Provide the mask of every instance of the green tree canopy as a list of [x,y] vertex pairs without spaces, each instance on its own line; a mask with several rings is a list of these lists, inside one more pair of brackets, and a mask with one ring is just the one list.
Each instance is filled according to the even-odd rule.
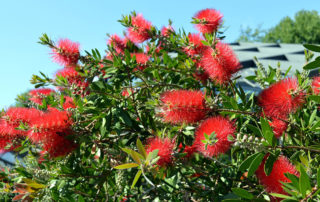
[[241,34],[237,41],[251,42],[250,41],[264,42],[279,43],[313,43],[320,44],[320,16],[316,10],[311,11],[301,10],[295,14],[294,20],[287,16],[284,18],[275,26],[267,30],[263,30],[260,25],[255,29],[248,27],[245,29],[241,29]]

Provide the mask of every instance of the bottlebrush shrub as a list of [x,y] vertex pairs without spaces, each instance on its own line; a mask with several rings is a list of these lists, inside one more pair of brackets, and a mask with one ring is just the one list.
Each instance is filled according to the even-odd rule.
[[[299,71],[289,76],[270,66],[267,71],[261,64],[257,68],[255,74],[245,78],[261,85],[261,92],[244,91],[237,81],[240,76],[241,65],[230,46],[222,40],[222,14],[213,9],[205,9],[195,14],[193,21],[200,33],[186,33],[172,29],[172,21],[166,29],[159,30],[140,14],[133,13],[123,17],[120,21],[126,31],[123,36],[114,34],[107,38],[105,56],[97,48],[80,54],[79,44],[67,39],[52,41],[46,33],[40,37],[40,43],[47,46],[53,51],[51,55],[63,68],[54,75],[48,76],[44,73],[33,75],[31,81],[37,88],[18,96],[16,105],[2,111],[0,115],[0,150],[14,152],[19,160],[9,169],[0,169],[0,201],[13,200],[46,201],[241,201],[289,200],[294,201],[319,201],[320,122],[318,106],[320,101],[317,89],[318,78],[308,79],[309,70],[318,66],[318,60],[312,61],[308,52],[306,59],[308,63]],[[305,47],[317,52],[320,47],[306,43]]]

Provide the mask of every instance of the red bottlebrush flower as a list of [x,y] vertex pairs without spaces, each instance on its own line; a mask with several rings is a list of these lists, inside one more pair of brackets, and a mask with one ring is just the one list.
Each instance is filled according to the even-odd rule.
[[47,112],[43,114],[44,115],[38,117],[37,119],[33,120],[30,124],[33,129],[40,130],[59,130],[67,128],[72,124],[72,120],[71,122],[68,112],[64,111],[60,111],[54,108],[52,108]]
[[121,95],[125,97],[129,97],[130,93],[132,93],[130,94],[134,93],[134,90],[132,89],[127,88],[129,89],[124,89],[121,94]]
[[273,119],[271,123],[270,121],[269,124],[272,128],[273,130],[273,132],[276,138],[280,138],[285,131],[287,130],[288,124],[285,122],[281,120],[277,119]]
[[282,185],[280,181],[285,182],[292,182],[283,174],[288,173],[293,174],[297,176],[299,176],[298,172],[285,156],[281,156],[274,162],[272,170],[269,176],[266,176],[265,172],[264,171],[264,167],[266,160],[269,155],[267,154],[262,162],[256,172],[256,175],[260,182],[265,188],[268,193],[277,193],[287,195],[287,193],[283,190]]
[[204,47],[205,47],[201,41],[204,40],[200,35],[201,34],[190,34],[188,35],[188,39],[189,43],[188,46],[187,46],[183,48],[184,52],[188,54],[190,56],[194,56],[201,53]]
[[316,77],[314,77],[312,83],[312,89],[313,93],[317,95],[320,94],[320,76]]
[[207,79],[209,79],[209,75],[208,72],[207,72],[204,70],[203,69],[197,61],[196,64],[197,69],[196,69],[194,74],[193,72],[193,76],[198,80],[202,82],[206,82]]
[[131,20],[132,24],[132,27],[129,27],[128,30],[128,36],[130,40],[136,43],[141,43],[151,38],[149,32],[151,28],[151,23],[144,19],[141,13],[136,16],[132,16]]
[[4,148],[7,146],[7,145],[12,143],[12,139],[3,137],[0,137],[0,146],[1,152],[4,152],[2,153],[9,151],[10,151],[10,149],[8,150]]
[[169,91],[162,94],[160,98],[162,104],[160,116],[162,116],[164,121],[170,123],[176,124],[181,123],[194,123],[201,120],[205,117],[206,113],[206,109],[204,96],[201,91],[177,90]]
[[65,101],[63,105],[63,109],[66,110],[72,108],[76,108],[76,106],[72,98],[68,96],[66,96],[64,97]]
[[164,27],[161,29],[161,35],[165,37],[169,37],[172,32],[173,34],[174,30],[172,27],[173,26],[168,25],[170,26]]
[[125,41],[118,36],[119,35],[113,34],[115,35],[112,35],[108,41],[109,46],[110,45],[112,44],[117,54],[124,53],[124,52],[126,45]]
[[205,9],[200,11],[193,17],[196,19],[202,21],[198,24],[196,24],[196,28],[202,33],[212,33],[216,31],[221,23],[222,23],[222,19],[223,15],[218,11],[214,9]]
[[58,49],[52,49],[52,56],[55,62],[57,62],[57,63],[65,66],[77,64],[78,61],[80,56],[79,49],[79,43],[73,42],[71,40],[67,39],[61,39],[58,41],[57,48]]
[[267,117],[275,118],[286,119],[289,114],[295,112],[304,102],[304,93],[299,90],[297,79],[293,78],[287,78],[289,79],[284,79],[272,85],[268,88],[263,90],[258,97],[258,103],[262,108],[264,112]]
[[150,53],[151,50],[154,50],[155,53],[159,53],[161,49],[162,51],[163,47],[161,46],[161,42],[158,43],[160,44],[153,49],[149,47],[151,46],[147,45],[145,47],[145,52],[148,53],[152,54],[152,52]]
[[42,105],[43,101],[43,99],[38,97],[32,97],[28,99],[30,100],[30,101],[36,104],[41,105]]
[[81,77],[77,71],[73,68],[66,68],[59,70],[55,75],[56,77],[59,76],[67,79],[69,83],[74,83],[78,81]]
[[[186,157],[187,159],[193,156],[193,155],[196,151],[196,147],[195,149],[194,145],[188,146],[190,145],[186,145],[182,153],[186,153],[185,159]],[[180,151],[181,153],[182,146],[181,142],[179,146]]]
[[55,93],[55,91],[51,89],[41,88],[43,89],[34,89],[29,91],[29,95],[32,97],[28,99],[31,101],[39,105],[42,105],[42,100],[43,100],[42,98],[51,94],[51,93]]
[[[135,56],[137,64],[140,65],[136,68],[142,71],[146,68],[146,65],[150,57],[147,55],[143,53],[133,53],[132,52],[131,57]],[[136,72],[136,69],[135,70]]]
[[28,124],[43,114],[41,111],[34,108],[13,107],[12,107],[7,110],[6,115],[5,115],[8,119],[7,121],[11,124],[20,124],[20,122],[28,123]]
[[65,138],[68,134],[63,134],[63,136],[60,135],[62,134],[56,134],[54,137],[53,135],[51,140],[44,143],[43,145],[43,149],[44,151],[49,153],[50,157],[53,158],[61,156],[64,156],[72,152],[77,146],[74,142],[70,140]]
[[29,91],[29,95],[33,97],[46,96],[51,95],[49,94],[54,93],[56,92],[52,89],[45,88],[42,88],[38,89],[34,89]]
[[230,47],[226,44],[219,42],[216,44],[216,48],[214,51],[213,49],[209,47],[209,48],[202,49],[202,56],[200,60],[200,64],[199,64],[203,69],[209,76],[211,79],[220,84],[225,84],[230,80],[232,75],[238,71],[241,67],[241,66],[236,56]]
[[[205,120],[197,129],[195,135],[196,135],[194,145],[198,152],[202,153],[204,156],[208,156],[210,157],[219,155],[219,154],[227,152],[230,148],[231,144],[233,144],[234,143],[228,140],[228,136],[233,136],[233,138],[236,131],[234,124],[227,118],[220,116],[215,116],[217,117],[212,117]],[[207,148],[206,149],[206,144],[201,141],[206,139],[204,134],[207,134],[210,138],[210,135],[214,132],[215,134],[215,140],[214,138],[215,143],[209,144],[207,144]]]
[[0,138],[3,137],[9,137],[14,138],[20,135],[23,135],[27,132],[20,130],[15,129],[18,127],[19,127],[19,123],[9,124],[6,120],[2,119],[0,119]]
[[159,150],[158,155],[160,158],[157,162],[158,165],[160,166],[164,166],[168,165],[172,163],[173,158],[172,153],[173,155],[174,142],[173,142],[168,138],[160,139],[162,138],[156,137],[148,140],[148,145],[146,151],[148,154],[154,150],[157,149]]

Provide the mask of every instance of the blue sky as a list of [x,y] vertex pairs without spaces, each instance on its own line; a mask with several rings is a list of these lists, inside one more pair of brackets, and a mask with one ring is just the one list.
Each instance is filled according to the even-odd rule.
[[248,26],[255,27],[261,23],[264,29],[273,26],[285,16],[293,17],[296,12],[302,9],[310,10],[315,9],[320,12],[320,0],[270,0],[266,1],[250,0],[197,0],[164,0],[160,1],[142,0],[137,1],[77,0],[33,0],[29,1],[17,0],[8,1],[2,0],[0,4],[0,80],[0,109],[12,105],[16,95],[33,88],[29,81],[32,75],[41,71],[51,76],[61,67],[51,61],[49,49],[37,43],[39,35],[46,32],[52,39],[67,38],[80,43],[82,51],[97,48],[103,53],[106,47],[107,33],[116,33],[121,34],[124,29],[117,21],[124,14],[128,14],[134,10],[141,14],[154,25],[160,28],[168,23],[169,17],[173,22],[173,26],[177,29],[182,27],[189,32],[195,32],[194,26],[190,24],[191,18],[197,11],[206,8],[214,8],[219,10],[223,13],[225,25],[228,29],[225,34],[227,42],[233,42],[239,35],[241,26]]

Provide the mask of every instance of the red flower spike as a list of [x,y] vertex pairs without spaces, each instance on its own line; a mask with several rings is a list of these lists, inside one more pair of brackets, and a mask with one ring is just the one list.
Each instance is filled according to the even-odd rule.
[[196,23],[196,28],[202,33],[212,33],[216,31],[221,24],[223,15],[218,11],[214,9],[206,9],[199,11],[194,17],[194,18],[202,21],[201,23],[197,24]]
[[113,45],[113,46],[117,54],[121,54],[119,53],[123,54],[125,49],[126,45],[125,41],[118,36],[119,35],[113,34],[115,35],[112,35],[108,41],[108,45],[114,44]]
[[59,130],[70,127],[70,126],[72,123],[70,119],[69,120],[69,116],[68,112],[64,111],[60,111],[54,108],[50,108],[49,111],[36,119],[32,121],[30,125],[31,125],[33,129],[40,130]]
[[225,84],[229,82],[233,74],[237,72],[241,67],[241,66],[236,56],[232,50],[229,45],[219,42],[216,45],[216,50],[213,50],[211,47],[202,49],[202,56],[199,64],[212,80],[220,84]]
[[188,36],[189,44],[188,46],[183,48],[184,52],[190,56],[194,56],[201,53],[202,51],[205,47],[201,41],[204,40],[203,37],[202,38],[200,34],[189,34]]
[[162,138],[156,137],[154,138],[148,139],[148,143],[146,151],[148,154],[154,150],[158,149],[159,150],[158,155],[161,158],[157,161],[157,165],[162,166],[166,166],[172,163],[173,159],[172,153],[173,155],[174,142],[173,142],[168,138],[160,139]]
[[316,77],[314,77],[312,83],[312,88],[313,94],[317,95],[320,94],[320,76]]
[[66,96],[64,97],[65,101],[63,105],[63,109],[66,110],[72,108],[76,108],[76,106],[72,98],[68,96]]
[[128,30],[128,38],[135,43],[141,43],[151,38],[149,32],[151,28],[151,23],[147,21],[143,18],[142,14],[138,14],[137,16],[132,16],[131,20],[132,24],[132,27],[129,27]]
[[38,89],[34,89],[29,91],[29,95],[33,97],[46,96],[51,95],[49,94],[54,93],[56,92],[52,89],[46,88],[42,88]]
[[32,128],[34,129],[28,131],[27,135],[30,140],[34,143],[38,144],[39,143],[45,143],[53,139],[56,135],[57,137],[56,131],[52,130],[39,130],[35,128]]
[[11,124],[20,124],[20,122],[23,122],[28,124],[43,114],[43,112],[34,108],[33,108],[14,107],[10,108],[9,108],[6,113],[6,117],[8,117],[8,119],[7,121]]
[[10,151],[11,147],[10,149],[5,149],[5,148],[8,144],[12,143],[12,139],[3,137],[0,137],[0,149],[2,153],[9,151]]
[[43,151],[48,152],[51,158],[59,157],[60,156],[64,156],[72,152],[77,146],[74,142],[70,140],[65,138],[68,135],[69,135],[69,132],[65,132],[68,134],[62,134],[64,135],[62,137],[61,134],[56,134],[54,137],[53,135],[51,140],[44,143],[43,147]]
[[[197,129],[195,135],[196,135],[195,139],[194,146],[198,152],[202,153],[204,156],[208,156],[210,157],[214,156],[218,156],[219,154],[227,152],[230,148],[231,144],[234,144],[228,140],[228,136],[236,137],[234,135],[236,131],[234,124],[227,118],[220,116],[215,116],[217,117],[212,117],[205,120]],[[209,136],[213,133],[211,132],[215,132],[216,138],[215,136],[216,142],[211,145],[209,144],[208,144],[206,149],[206,144],[201,141],[206,139],[204,134],[207,134]]]
[[[131,92],[131,94],[135,92],[134,91],[132,88],[131,91],[128,87],[128,89],[124,89],[121,94],[121,95],[125,97],[129,97],[130,94]],[[130,92],[130,93],[129,93],[129,92]]]
[[9,138],[7,137],[14,138],[18,136],[23,135],[27,132],[20,130],[15,129],[20,126],[19,125],[18,123],[12,124],[8,123],[6,120],[2,119],[0,119],[0,137],[4,137]]
[[188,146],[190,145],[186,145],[184,149],[183,153],[187,153],[186,154],[185,158],[189,159],[190,158],[193,156],[196,151],[196,147],[195,149],[194,145]]
[[266,116],[271,118],[286,119],[289,114],[295,112],[298,108],[302,106],[305,101],[304,98],[304,93],[299,90],[297,79],[293,78],[288,78],[271,85],[269,88],[263,90],[258,97],[258,103],[262,108]]
[[293,174],[297,176],[299,176],[298,172],[285,156],[281,156],[274,162],[272,170],[269,176],[266,176],[265,172],[264,171],[264,167],[266,160],[269,155],[265,155],[264,159],[259,167],[256,172],[256,175],[260,182],[265,188],[268,193],[277,193],[287,195],[287,193],[283,190],[282,185],[280,181],[285,182],[292,182],[283,174],[288,173]]
[[[139,66],[136,68],[142,71],[146,68],[146,65],[150,57],[147,55],[143,53],[133,53],[132,52],[131,57],[135,56],[136,57],[136,61]],[[136,69],[135,70],[136,72]]]
[[174,32],[174,28],[173,30],[172,26],[168,25],[170,26],[164,27],[161,29],[161,35],[165,37],[169,37],[171,34],[172,33]]
[[204,95],[201,91],[177,90],[169,91],[162,94],[160,98],[162,102],[160,117],[162,115],[164,123],[165,122],[176,124],[187,123],[194,123],[201,120],[205,117],[206,113],[206,109]]
[[43,96],[44,97],[45,97],[51,94],[51,93],[55,93],[55,91],[51,89],[43,88],[39,89],[34,89],[29,91],[29,96],[30,94],[31,98],[29,98],[29,100],[36,104],[41,105],[42,105]]
[[71,40],[67,39],[60,39],[57,44],[57,49],[52,49],[52,56],[54,61],[61,65],[67,66],[69,65],[73,65],[77,64],[78,61],[80,56],[79,49],[79,43],[72,42]]
[[81,77],[77,71],[73,68],[66,68],[59,70],[55,75],[56,77],[59,76],[67,79],[69,83],[74,83],[78,81]]
[[273,130],[273,132],[276,138],[280,138],[285,131],[287,130],[288,124],[285,122],[281,120],[277,119],[273,119],[271,123],[270,121],[269,124],[272,128]]

